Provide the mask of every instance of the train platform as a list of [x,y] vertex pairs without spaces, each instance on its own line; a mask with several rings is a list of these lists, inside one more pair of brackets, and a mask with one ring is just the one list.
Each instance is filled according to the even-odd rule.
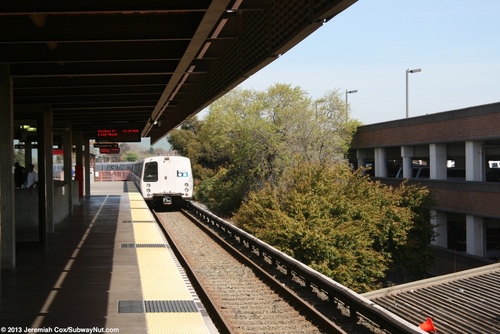
[[73,214],[55,227],[55,232],[49,233],[47,244],[43,247],[36,243],[21,243],[17,244],[16,269],[2,271],[0,303],[0,332],[5,333],[117,333],[123,334],[208,333],[218,333],[207,314],[140,194],[133,183],[126,182],[97,182],[92,184],[90,198],[75,206]]

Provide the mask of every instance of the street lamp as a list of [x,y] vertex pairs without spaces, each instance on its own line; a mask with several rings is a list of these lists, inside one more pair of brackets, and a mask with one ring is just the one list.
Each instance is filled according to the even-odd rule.
[[419,68],[417,69],[411,69],[413,70],[407,69],[406,72],[406,118],[410,117],[409,116],[409,109],[408,86],[408,74],[411,73],[416,73],[421,72],[421,69]]
[[359,91],[357,90],[346,90],[345,96],[346,112],[348,111],[348,94],[356,93]]

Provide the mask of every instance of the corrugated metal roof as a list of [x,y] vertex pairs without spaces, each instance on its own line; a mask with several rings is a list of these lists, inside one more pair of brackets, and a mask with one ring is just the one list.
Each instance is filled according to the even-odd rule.
[[417,325],[422,324],[428,316],[433,320],[437,333],[444,334],[471,333],[500,333],[500,262],[478,268],[432,278],[367,293],[363,295],[377,304],[408,321]]

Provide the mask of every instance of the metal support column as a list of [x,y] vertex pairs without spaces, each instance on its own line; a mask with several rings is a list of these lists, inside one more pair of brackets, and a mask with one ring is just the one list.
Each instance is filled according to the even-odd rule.
[[0,67],[0,151],[2,155],[0,162],[0,219],[1,269],[15,268],[15,202],[13,165],[14,167],[13,148],[14,133],[13,100],[12,82],[9,65],[3,64]]

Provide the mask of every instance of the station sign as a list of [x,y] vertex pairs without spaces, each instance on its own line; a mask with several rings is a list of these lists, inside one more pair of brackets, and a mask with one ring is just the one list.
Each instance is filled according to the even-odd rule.
[[69,127],[52,127],[52,131],[57,132],[67,132],[71,131],[71,128]]
[[139,128],[125,127],[108,127],[104,128],[96,128],[96,141],[99,142],[141,142],[141,132]]
[[103,154],[120,154],[120,148],[100,148],[100,153]]
[[101,142],[97,142],[93,144],[94,148],[117,148],[119,147],[118,143],[113,143]]
[[[26,149],[26,145],[24,144],[15,144],[14,147],[16,149]],[[32,149],[36,149],[38,148],[38,144],[34,143],[36,144],[32,144],[31,147]]]

